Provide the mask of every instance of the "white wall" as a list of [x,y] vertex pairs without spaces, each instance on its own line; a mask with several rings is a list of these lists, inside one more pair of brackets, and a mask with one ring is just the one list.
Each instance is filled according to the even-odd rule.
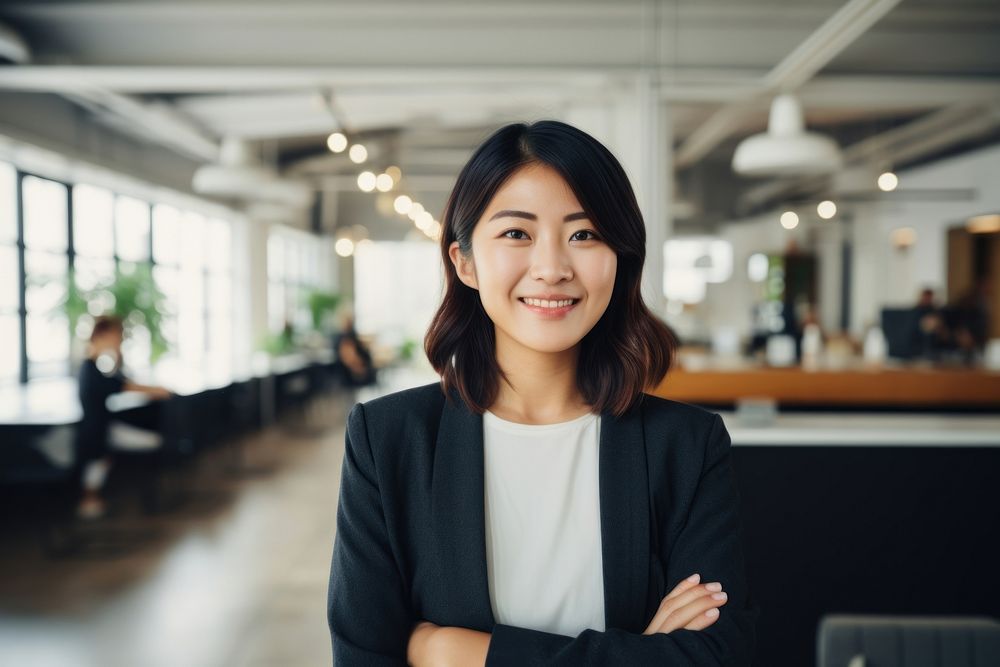
[[[995,145],[898,173],[900,182],[898,190],[959,188],[976,190],[976,196],[967,201],[890,201],[870,205],[858,217],[854,226],[855,266],[852,296],[851,331],[861,332],[866,323],[876,320],[881,306],[913,303],[922,287],[934,287],[940,300],[944,299],[947,280],[947,228],[962,225],[970,216],[1000,211],[1000,145]],[[911,226],[917,233],[917,243],[906,252],[894,250],[889,239],[893,229]]]
[[[935,288],[940,300],[944,300],[947,277],[947,230],[974,215],[1000,211],[1000,146],[993,146],[899,173],[899,191],[922,189],[976,189],[976,197],[967,201],[886,201],[842,206],[842,214],[830,222],[800,212],[801,222],[795,230],[788,231],[779,226],[777,212],[720,225],[718,236],[734,244],[734,275],[729,282],[709,286],[705,302],[683,318],[671,318],[692,333],[705,333],[732,326],[744,339],[750,332],[750,307],[759,298],[758,289],[746,276],[747,259],[755,252],[781,252],[793,238],[801,247],[815,252],[819,260],[818,289],[821,325],[828,332],[840,330],[841,250],[844,236],[851,240],[853,248],[849,333],[860,337],[867,326],[878,321],[882,306],[913,304],[923,286]],[[889,238],[894,228],[913,227],[918,240],[908,251],[894,249]]]

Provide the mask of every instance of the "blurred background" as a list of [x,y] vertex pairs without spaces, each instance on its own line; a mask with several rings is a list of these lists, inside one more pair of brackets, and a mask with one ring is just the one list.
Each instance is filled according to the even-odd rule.
[[[441,296],[440,216],[458,171],[479,143],[504,123],[556,118],[587,130],[617,154],[634,186],[648,226],[644,299],[683,341],[675,367],[651,393],[719,411],[733,436],[750,589],[761,609],[757,665],[857,665],[858,656],[891,664],[984,665],[998,659],[1000,486],[1000,5],[994,0],[599,0],[372,2],[135,0],[62,2],[37,0],[0,6],[0,663],[50,665],[316,665],[331,661],[325,609],[346,412],[355,402],[437,379],[422,352],[422,338]],[[81,433],[96,422],[114,465],[98,475],[80,456]],[[122,324],[121,347],[94,334],[105,320]],[[94,378],[120,382],[94,401]],[[81,502],[81,489],[100,490],[101,503]]]

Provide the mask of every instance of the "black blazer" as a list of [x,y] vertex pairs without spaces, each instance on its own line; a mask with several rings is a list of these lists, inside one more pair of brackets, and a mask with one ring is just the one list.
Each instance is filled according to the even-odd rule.
[[[741,545],[737,487],[731,465],[730,438],[720,417],[701,408],[645,394],[639,405],[620,418],[602,413],[599,456],[599,487],[606,625],[604,633],[588,628],[576,638],[495,623],[488,591],[484,517],[484,464],[482,416],[471,411],[455,391],[447,402],[439,382],[356,403],[348,417],[328,599],[328,618],[336,667],[405,665],[408,640],[413,626],[421,620],[492,633],[486,665],[670,665],[750,665],[759,608],[749,597]],[[705,630],[642,635],[663,597],[685,577],[700,572],[702,582],[720,581],[729,597],[717,621]]]

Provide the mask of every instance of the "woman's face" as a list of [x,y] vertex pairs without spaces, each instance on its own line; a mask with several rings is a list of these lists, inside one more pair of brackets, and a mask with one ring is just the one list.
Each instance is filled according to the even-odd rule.
[[479,291],[483,307],[495,325],[498,345],[516,344],[539,352],[560,352],[573,348],[597,323],[609,304],[615,280],[617,261],[616,253],[597,235],[596,226],[588,219],[572,190],[558,172],[546,165],[534,164],[518,169],[499,190],[474,228],[472,239],[472,258],[463,257],[455,241],[448,250],[462,282]]

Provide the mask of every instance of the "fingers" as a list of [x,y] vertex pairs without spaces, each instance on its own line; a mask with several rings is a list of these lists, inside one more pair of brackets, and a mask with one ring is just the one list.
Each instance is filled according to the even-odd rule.
[[644,632],[644,634],[651,634],[656,631],[667,617],[674,607],[674,605],[669,605],[668,601],[673,599],[697,586],[701,575],[696,573],[690,577],[683,580],[662,600],[656,613]]
[[702,585],[686,580],[680,583],[668,596],[663,599],[656,613],[643,634],[651,634],[655,632],[669,632],[677,628],[694,629],[702,629],[714,623],[718,616],[705,616],[704,612],[726,604],[727,595],[721,591],[721,584],[717,582]]
[[693,579],[690,577],[681,581],[666,597],[665,599],[671,599],[692,588],[698,585],[700,581],[700,574],[696,574],[692,575]]
[[706,627],[717,620],[720,615],[719,607],[727,603],[725,597],[721,600],[715,599],[713,595],[720,595],[725,596],[725,593],[714,593],[702,597],[676,610],[670,614],[659,631],[671,632],[676,629],[685,628],[690,624],[694,623],[696,627],[707,622]]

